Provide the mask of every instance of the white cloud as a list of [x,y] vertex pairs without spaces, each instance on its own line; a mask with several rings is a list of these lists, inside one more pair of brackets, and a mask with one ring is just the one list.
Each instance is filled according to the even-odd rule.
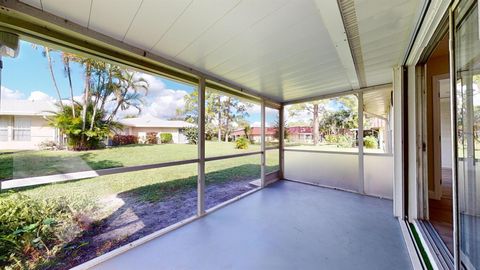
[[[149,114],[161,118],[168,119],[176,116],[177,109],[184,108],[185,102],[185,96],[189,94],[184,90],[167,89],[166,85],[160,78],[147,74],[140,74],[137,76],[141,76],[146,79],[149,84],[148,94],[144,98],[145,103],[142,107],[142,114]],[[32,91],[28,96],[20,91],[2,87],[1,95],[2,99],[8,100],[19,99],[25,99],[37,101],[47,101],[56,102],[55,98],[42,91]],[[117,113],[117,117],[121,118],[127,115],[137,114],[139,112],[134,108],[132,107],[128,109]],[[113,110],[116,104],[112,100],[114,96],[111,96],[105,107],[108,110]],[[73,97],[77,102],[83,102],[83,95]],[[66,104],[70,104],[70,100],[68,99],[63,100]]]
[[31,91],[29,98],[28,96],[28,100],[33,101],[47,101],[54,102],[55,100],[54,98],[45,93],[41,91],[33,91],[32,93]]
[[185,102],[185,97],[189,93],[183,90],[179,90],[167,89],[165,84],[162,80],[151,75],[145,75],[143,76],[149,83],[149,89],[148,94],[145,98],[146,102],[143,109],[142,114],[149,114],[157,117],[166,119],[174,117],[178,108],[184,108]]
[[[185,102],[185,96],[189,94],[184,90],[178,90],[168,89],[162,79],[148,74],[137,74],[142,77],[147,81],[149,85],[147,94],[144,98],[144,102],[141,113],[143,115],[150,115],[164,119],[169,119],[176,116],[177,109],[184,108]],[[131,107],[117,113],[116,118],[122,118],[128,115],[134,115],[138,113],[137,109]],[[112,111],[116,104],[113,100],[106,104],[106,108]],[[109,99],[112,100],[113,96]]]
[[2,86],[1,89],[1,95],[2,99],[7,100],[19,100],[26,99],[32,101],[46,101],[55,102],[55,99],[44,92],[40,91],[32,91],[29,96],[25,98],[26,95],[22,92],[18,90],[13,90]]
[[24,98],[24,94],[21,92],[17,90],[12,90],[8,88],[2,86],[1,89],[1,98],[5,100],[13,100],[22,99]]

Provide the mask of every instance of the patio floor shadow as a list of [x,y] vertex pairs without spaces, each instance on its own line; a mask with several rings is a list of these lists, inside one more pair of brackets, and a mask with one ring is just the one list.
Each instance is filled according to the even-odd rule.
[[176,230],[130,250],[98,265],[92,269],[279,269],[412,269],[411,262],[401,232],[398,220],[392,216],[392,201],[287,181],[280,181],[272,185]]

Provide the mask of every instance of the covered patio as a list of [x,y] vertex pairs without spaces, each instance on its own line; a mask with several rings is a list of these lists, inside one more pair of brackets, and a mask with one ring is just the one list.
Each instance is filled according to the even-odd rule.
[[334,269],[396,269],[400,270],[413,269],[398,221],[391,215],[392,201],[357,194],[288,181],[280,181],[215,211],[204,218],[192,222],[168,234],[135,247],[92,268],[115,270],[138,268],[139,269]]
[[[0,5],[0,30],[21,41],[55,51],[61,56],[72,54],[82,79],[80,95],[75,96],[70,82],[71,105],[76,97],[83,116],[92,105],[91,129],[86,131],[84,116],[81,132],[92,134],[98,103],[103,112],[109,110],[100,99],[117,101],[139,91],[127,83],[122,96],[108,91],[95,93],[90,87],[117,68],[132,78],[144,76],[152,81],[143,88],[152,90],[155,102],[140,105],[179,124],[173,135],[188,134],[178,144],[156,143],[163,131],[148,139],[151,130],[141,130],[144,140],[98,149],[86,149],[85,153],[66,151],[62,152],[8,153],[10,174],[0,179],[0,191],[9,189],[9,193],[33,203],[81,197],[84,208],[75,209],[64,223],[76,230],[58,249],[58,257],[48,255],[39,267],[52,269],[245,269],[421,269],[425,266],[405,215],[405,163],[405,108],[407,101],[400,83],[404,77],[394,77],[420,45],[414,43],[428,8],[440,6],[442,1],[428,0],[145,0],[89,0],[67,2],[59,0],[4,0]],[[144,128],[126,108],[120,122]],[[89,61],[101,61],[100,66],[110,68],[92,74]],[[66,160],[82,161],[83,169]],[[112,113],[108,123],[121,117]],[[30,259],[19,251],[13,255]],[[118,103],[114,112],[125,105]],[[5,259],[5,265],[16,261]],[[136,135],[126,131],[125,136]]]

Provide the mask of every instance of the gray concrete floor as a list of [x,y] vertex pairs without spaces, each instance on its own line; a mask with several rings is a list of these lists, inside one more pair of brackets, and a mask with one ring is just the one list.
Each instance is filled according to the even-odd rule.
[[281,181],[246,197],[207,216],[156,239],[130,250],[99,265],[95,269],[262,269],[412,269],[398,220],[392,216],[392,201],[286,181]]

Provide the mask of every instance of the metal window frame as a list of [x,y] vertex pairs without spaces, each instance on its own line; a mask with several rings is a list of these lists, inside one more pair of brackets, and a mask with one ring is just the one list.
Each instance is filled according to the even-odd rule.
[[[298,100],[290,102],[285,102],[284,105],[289,105],[313,101],[334,98],[349,95],[354,95],[357,97],[358,129],[358,144],[357,151],[353,152],[331,151],[325,150],[303,149],[285,148],[282,137],[281,152],[281,167],[282,179],[284,175],[284,153],[287,152],[323,153],[345,155],[354,155],[358,157],[358,171],[357,192],[360,194],[365,194],[365,156],[382,156],[389,157],[393,156],[393,152],[379,153],[364,153],[363,138],[364,125],[363,123],[365,114],[364,109],[363,94],[367,92],[375,91],[387,88],[393,88],[393,84],[383,84],[381,85],[346,91],[340,93],[323,95],[317,97]],[[284,113],[283,106],[282,105],[282,110],[281,117],[283,122]],[[284,128],[284,124],[282,121],[282,129]],[[391,136],[394,135],[390,133]],[[283,131],[282,136],[283,138]]]
[[[259,92],[216,77],[198,70],[147,52],[48,13],[14,0],[4,0],[0,6],[0,30],[17,34],[24,40],[50,46],[65,51],[110,62],[147,73],[198,86],[199,95],[198,104],[199,115],[198,120],[198,159],[193,159],[142,165],[123,168],[115,168],[98,171],[99,175],[103,175],[190,164],[198,163],[197,188],[197,215],[167,227],[159,231],[79,265],[74,269],[85,269],[109,259],[132,248],[191,222],[261,189],[265,186],[265,154],[268,149],[265,145],[265,105],[274,108],[283,109],[283,104],[273,98],[264,95]],[[239,154],[210,157],[205,157],[205,92],[207,87],[231,95],[256,102],[260,102],[262,107],[262,150],[258,151]],[[212,208],[205,210],[205,162],[210,161],[227,159],[258,154],[262,156],[261,167],[262,186],[245,193]],[[279,146],[280,157],[283,162],[282,142]],[[283,131],[283,121],[279,127]]]
[[455,23],[454,10],[456,9],[456,5],[452,5],[449,10],[448,32],[449,36],[449,46],[450,92],[451,124],[452,165],[452,190],[453,230],[453,246],[454,250],[453,253],[454,269],[459,270],[461,265],[460,254],[460,244],[459,239],[460,235],[459,228],[459,214],[458,181],[458,159],[457,116],[456,112],[457,106],[456,85],[455,46]]

